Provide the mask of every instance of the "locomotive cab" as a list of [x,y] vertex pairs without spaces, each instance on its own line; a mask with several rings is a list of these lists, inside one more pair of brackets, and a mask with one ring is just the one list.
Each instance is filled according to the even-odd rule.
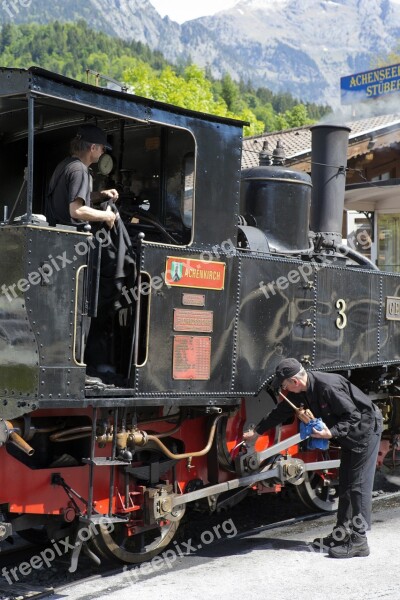
[[[93,190],[98,191],[115,185],[119,193],[119,207],[121,214],[134,224],[140,222],[147,239],[181,245],[190,245],[192,234],[194,197],[193,190],[195,142],[192,134],[182,128],[152,123],[138,119],[124,119],[116,115],[90,108],[80,109],[62,99],[51,99],[46,96],[41,96],[32,101],[32,115],[30,124],[28,104],[25,98],[2,98],[0,115],[2,159],[0,169],[2,184],[2,194],[0,205],[3,224],[16,224],[23,223],[44,224],[46,211],[46,196],[50,178],[57,164],[69,154],[69,144],[81,123],[92,123],[104,128],[114,149],[92,166]],[[33,139],[28,141],[30,126]]]
[[[94,191],[116,188],[119,194],[117,206],[137,266],[128,274],[111,275],[115,301],[108,338],[105,382],[113,396],[126,395],[116,389],[136,389],[135,394],[152,393],[175,387],[182,393],[185,384],[173,381],[170,348],[163,367],[162,382],[154,382],[154,368],[160,373],[157,338],[164,329],[171,344],[171,324],[164,319],[165,308],[182,304],[180,289],[164,287],[167,269],[176,269],[169,277],[178,283],[181,256],[184,249],[198,257],[204,249],[210,257],[215,239],[229,240],[229,247],[234,247],[237,236],[234,210],[227,212],[219,197],[238,199],[238,181],[216,186],[218,173],[217,156],[229,165],[240,164],[241,123],[204,116],[126,94],[98,88],[33,68],[28,71],[1,69],[0,136],[2,193],[0,198],[1,242],[11,258],[1,265],[3,329],[0,367],[4,388],[1,393],[12,414],[24,414],[46,402],[55,403],[65,394],[65,400],[85,398],[85,330],[88,318],[96,319],[103,278],[101,254],[105,254],[111,237],[116,269],[120,259],[120,238],[113,239],[106,227],[58,225],[52,226],[46,221],[46,200],[50,178],[56,167],[69,153],[69,143],[82,123],[94,124],[106,131],[112,150],[91,167]],[[195,169],[202,177],[198,181]],[[24,378],[15,376],[22,371]]]
[[[35,406],[37,397],[54,397],[53,389],[66,388],[66,397],[83,397],[85,373],[84,354],[79,338],[84,318],[95,317],[99,290],[99,246],[104,245],[103,253],[110,242],[110,232],[101,224],[93,231],[90,226],[73,227],[60,224],[50,227],[46,221],[46,196],[50,178],[57,164],[69,154],[69,142],[73,138],[80,123],[95,123],[106,130],[114,148],[113,153],[105,155],[98,165],[93,165],[93,191],[115,188],[119,191],[118,209],[135,250],[138,233],[146,240],[181,246],[189,245],[192,235],[194,204],[193,182],[195,144],[191,133],[182,129],[120,118],[92,110],[81,111],[63,101],[42,97],[34,98],[31,120],[29,116],[29,102],[22,98],[2,98],[1,113],[1,156],[0,175],[3,188],[0,211],[3,216],[0,234],[3,246],[13,250],[11,259],[2,265],[2,301],[4,313],[12,316],[3,327],[9,331],[3,338],[3,352],[8,354],[7,366],[2,362],[3,394],[20,396],[19,403],[26,402],[24,409]],[[112,369],[120,374],[119,380],[126,386],[133,335],[136,298],[126,295],[129,303],[121,296],[120,311],[115,313],[110,334]],[[133,290],[136,282],[133,268],[131,279],[122,281],[126,290]],[[12,370],[24,368],[26,376],[19,382]]]

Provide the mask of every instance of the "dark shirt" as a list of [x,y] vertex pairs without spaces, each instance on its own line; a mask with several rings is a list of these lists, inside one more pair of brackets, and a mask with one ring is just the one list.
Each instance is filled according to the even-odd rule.
[[[382,420],[379,410],[375,408],[370,398],[345,378],[336,374],[316,372],[308,372],[308,386],[306,392],[298,394],[291,394],[290,399],[297,406],[303,405],[311,410],[315,417],[320,417],[330,430],[332,435],[343,448],[353,449],[362,447],[367,444],[369,434],[374,429],[380,433],[382,429]],[[256,432],[260,434],[290,418],[293,414],[293,410],[283,399],[272,412],[257,425]]]
[[69,210],[70,204],[78,198],[83,199],[85,206],[90,206],[90,199],[92,184],[91,176],[88,167],[82,163],[80,159],[76,157],[68,157],[61,162],[56,168],[50,181],[46,209],[46,216],[50,225],[62,224],[63,225],[82,225],[83,221],[78,220],[71,218]]

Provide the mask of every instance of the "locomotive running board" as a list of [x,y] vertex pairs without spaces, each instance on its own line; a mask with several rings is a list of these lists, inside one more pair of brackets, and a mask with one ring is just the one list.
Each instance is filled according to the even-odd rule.
[[[242,487],[250,486],[260,481],[270,479],[275,477],[279,477],[280,471],[279,467],[270,468],[269,464],[260,471],[255,474],[235,479],[222,483],[214,485],[191,492],[186,493],[172,498],[172,508],[213,495],[219,494]],[[293,436],[257,454],[261,462],[300,442],[306,438],[300,438],[300,433]],[[339,467],[341,460],[327,460],[308,463],[304,463],[304,471],[309,471],[331,469]]]

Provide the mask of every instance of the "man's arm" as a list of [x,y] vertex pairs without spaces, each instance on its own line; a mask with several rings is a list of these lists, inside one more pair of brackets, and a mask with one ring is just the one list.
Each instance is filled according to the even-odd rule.
[[361,419],[361,415],[359,411],[350,396],[347,389],[342,385],[337,385],[331,387],[326,393],[326,399],[331,409],[331,413],[337,417],[337,421],[336,424],[329,428],[333,437],[342,438],[347,436],[351,427],[357,425]]
[[268,430],[280,424],[285,421],[292,416],[294,416],[293,410],[286,402],[282,401],[268,414],[268,416],[262,419],[255,428],[254,430],[249,430],[243,434],[243,439],[247,440],[252,438],[256,434],[261,435]]
[[294,415],[293,409],[289,406],[286,402],[282,401],[264,418],[259,422],[254,431],[260,435],[261,435],[268,430],[279,425]]
[[112,200],[115,202],[117,201],[119,197],[119,192],[115,189],[106,189],[108,190],[103,190],[99,192],[91,192],[91,201],[96,203],[100,203],[105,201],[108,200]]
[[105,211],[102,211],[85,205],[83,199],[77,198],[69,205],[70,216],[76,220],[98,222],[105,222],[107,226],[111,229],[118,218],[118,215],[113,212],[109,206]]

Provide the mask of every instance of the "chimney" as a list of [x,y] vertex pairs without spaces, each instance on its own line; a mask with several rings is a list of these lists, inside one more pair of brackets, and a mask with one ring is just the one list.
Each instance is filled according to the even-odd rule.
[[342,243],[342,225],[347,162],[347,151],[350,128],[343,125],[317,125],[310,128],[312,135],[312,149],[311,158],[312,162],[311,177],[313,186],[312,191],[310,222],[311,230],[320,235],[320,245],[326,248],[336,247]]

